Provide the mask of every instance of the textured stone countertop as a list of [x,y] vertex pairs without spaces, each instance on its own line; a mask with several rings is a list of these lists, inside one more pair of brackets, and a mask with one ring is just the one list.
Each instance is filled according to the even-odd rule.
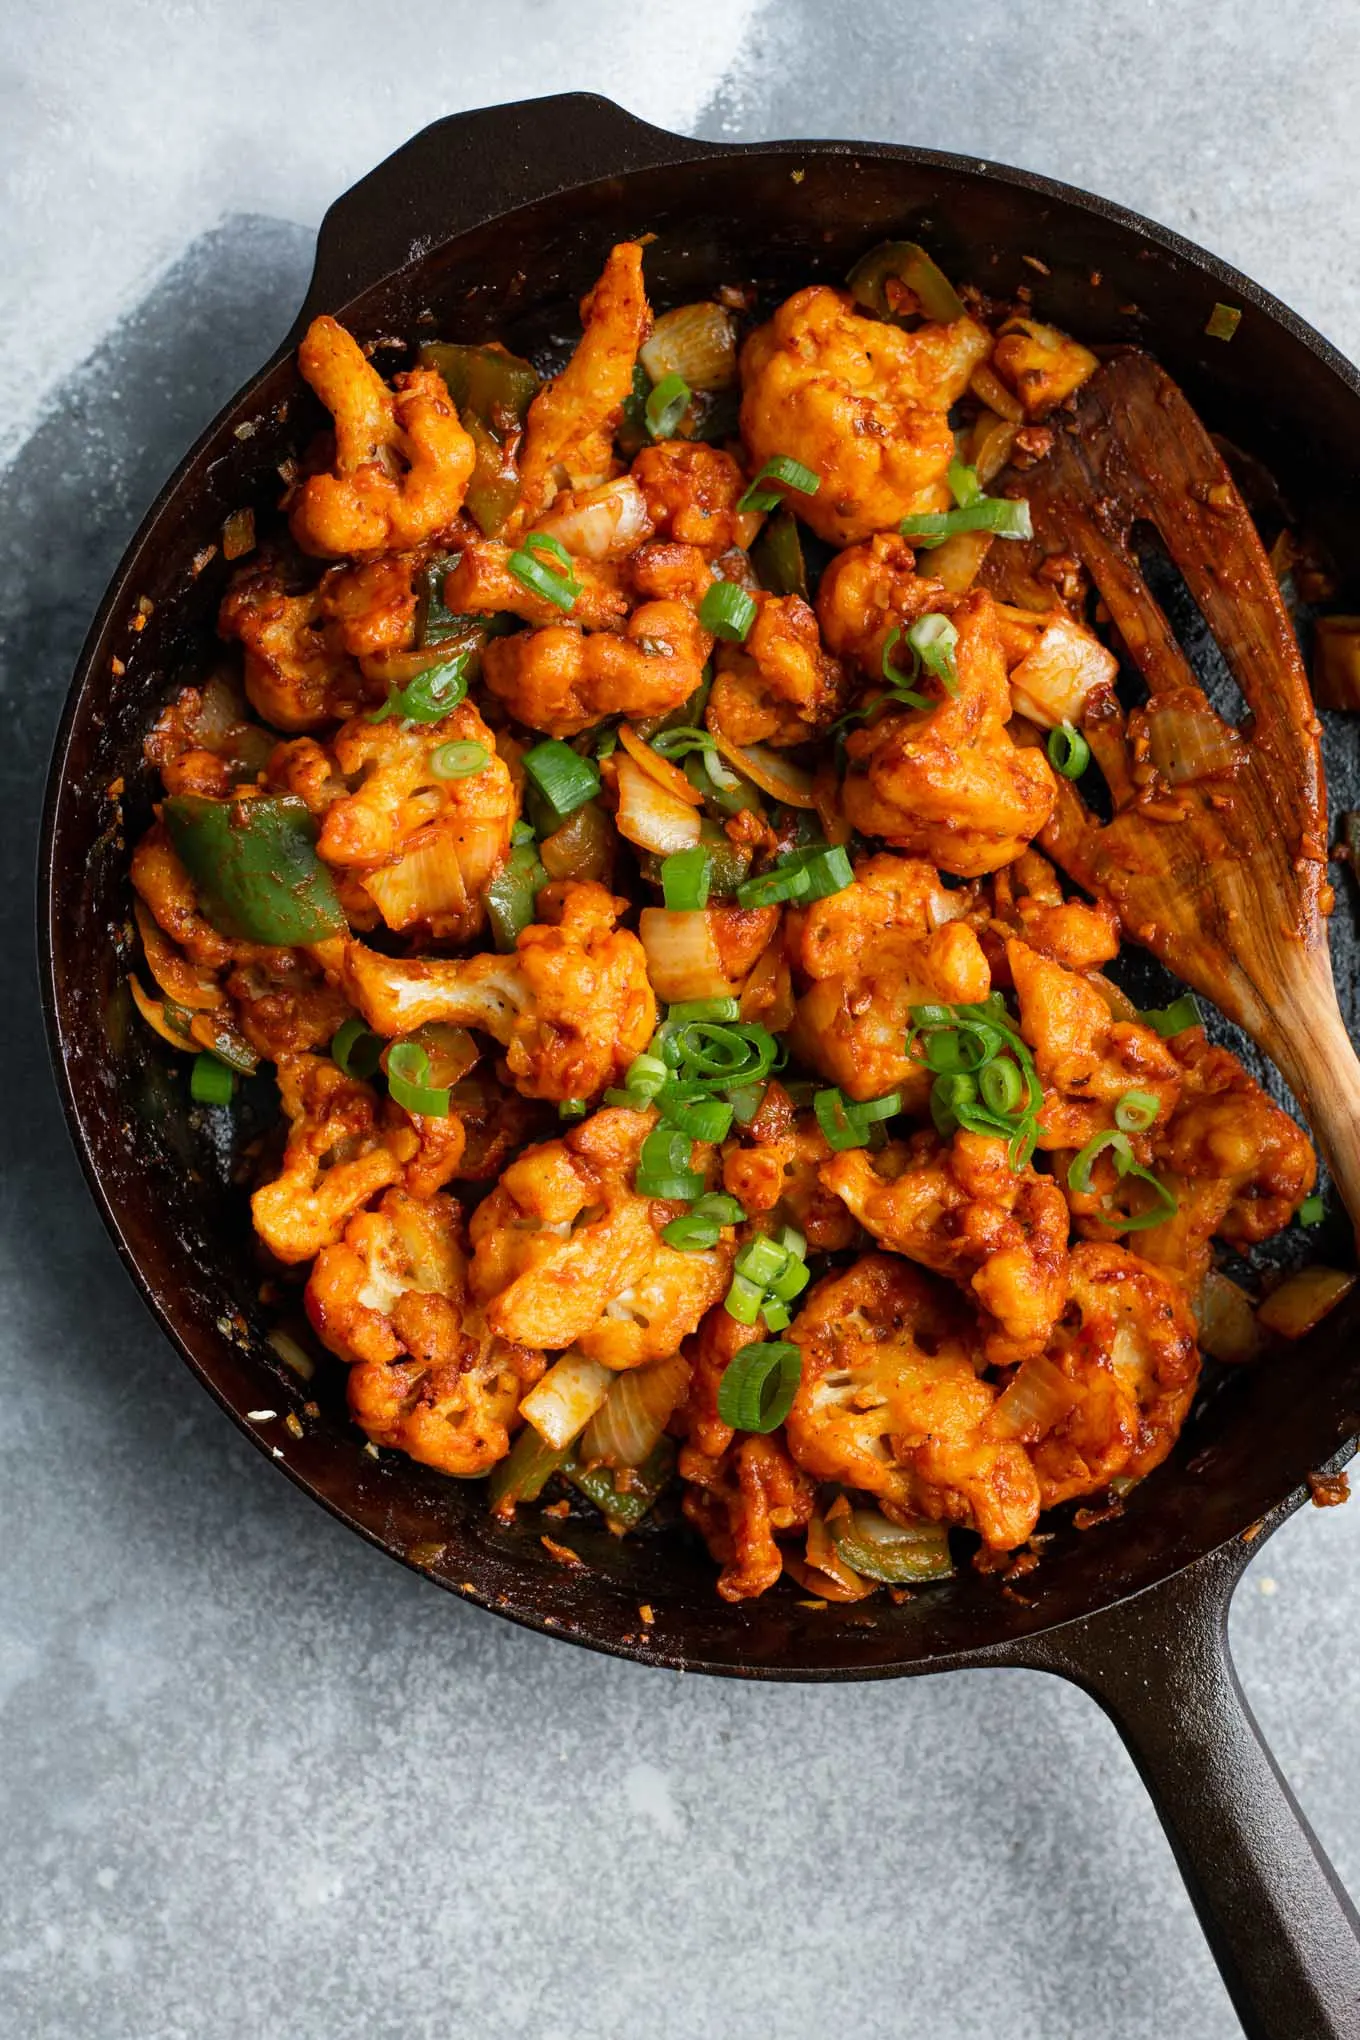
[[[967,1673],[895,1685],[771,1690],[671,1676],[560,1649],[459,1605],[366,1548],[304,1499],[222,1420],[151,1326],[95,1220],[58,1120],[35,1013],[29,931],[32,840],[50,732],[86,621],[129,532],[183,446],[286,328],[305,281],[313,231],[327,200],[427,120],[463,106],[589,85],[664,123],[732,137],[836,133],[918,141],[1032,166],[1121,198],[1239,262],[1353,353],[1360,349],[1353,116],[1360,89],[1360,15],[1320,0],[1211,0],[1193,9],[1164,0],[983,0],[955,14],[925,5],[692,0],[680,11],[598,0],[587,27],[534,0],[397,17],[361,5],[55,0],[0,25],[0,534],[0,653],[4,688],[0,1188],[0,1397],[5,1435],[0,1556],[0,2032],[30,2040],[444,2040],[453,2035],[579,2040],[626,2032],[668,2040],[977,2040],[1159,2040],[1167,2032],[1224,2040],[1237,2029],[1149,1803],[1105,1718],[1078,1692],[1039,1675]],[[1260,1553],[1237,1595],[1232,1636],[1251,1704],[1344,1879],[1360,1890],[1360,1669],[1353,1651],[1360,1508],[1302,1513]]]

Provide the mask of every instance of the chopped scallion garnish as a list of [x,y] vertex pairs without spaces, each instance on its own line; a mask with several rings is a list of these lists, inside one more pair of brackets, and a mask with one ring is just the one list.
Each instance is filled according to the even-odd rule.
[[712,860],[709,851],[700,844],[665,856],[661,866],[661,878],[665,908],[671,911],[699,911],[707,905],[711,886]]
[[649,433],[654,440],[663,440],[671,437],[680,423],[691,400],[692,393],[689,384],[677,373],[673,372],[664,376],[649,393],[644,404],[644,418]]
[[366,720],[379,725],[394,715],[406,722],[429,723],[439,721],[464,699],[467,691],[466,667],[468,655],[464,653],[450,661],[431,666],[413,678],[405,687],[392,690],[381,708],[367,713]]
[[426,1117],[446,1117],[449,1112],[449,1087],[430,1084],[431,1068],[428,1052],[416,1041],[394,1043],[386,1052],[386,1070],[389,1094],[395,1102],[409,1112]]
[[1324,1198],[1320,1195],[1314,1194],[1306,1198],[1300,1206],[1297,1214],[1298,1222],[1301,1226],[1312,1227],[1322,1223],[1326,1215]]
[[739,500],[737,506],[738,513],[754,511],[765,513],[779,508],[783,500],[780,491],[760,486],[767,481],[777,481],[797,493],[807,496],[817,494],[822,478],[813,470],[789,456],[777,455],[766,462]]
[[1163,1009],[1147,1009],[1140,1012],[1139,1018],[1164,1038],[1173,1037],[1190,1028],[1202,1024],[1202,1015],[1193,994],[1184,994]]
[[702,629],[731,642],[743,642],[757,614],[757,603],[748,592],[733,582],[719,579],[712,583],[703,597],[698,613],[698,621]]
[[330,1045],[331,1056],[344,1075],[366,1080],[377,1073],[383,1047],[382,1038],[368,1029],[361,1018],[352,1015],[337,1031]]
[[1153,1173],[1136,1162],[1127,1133],[1120,1131],[1106,1131],[1096,1136],[1074,1156],[1068,1168],[1067,1179],[1069,1187],[1080,1196],[1092,1194],[1092,1167],[1103,1153],[1109,1151],[1118,1179],[1132,1177],[1148,1186],[1157,1200],[1152,1209],[1138,1214],[1128,1214],[1103,1208],[1096,1216],[1112,1232],[1140,1231],[1161,1224],[1178,1211],[1178,1199]]
[[1070,780],[1076,780],[1086,771],[1091,759],[1090,747],[1085,737],[1070,723],[1062,723],[1053,728],[1047,740],[1047,756],[1055,770]]
[[768,1434],[785,1420],[794,1402],[802,1373],[802,1354],[798,1345],[785,1341],[770,1341],[744,1347],[727,1367],[718,1386],[717,1403],[719,1417],[734,1430]]
[[1117,1128],[1126,1133],[1141,1133],[1150,1129],[1156,1122],[1160,1109],[1160,1101],[1156,1095],[1147,1091],[1131,1090],[1123,1095],[1116,1103],[1114,1115]]
[[600,775],[593,762],[582,757],[559,739],[547,739],[525,753],[522,761],[526,772],[558,816],[565,819],[600,792]]
[[485,745],[475,740],[451,741],[436,748],[429,756],[429,767],[434,776],[441,780],[454,780],[478,774],[490,763],[490,754]]
[[[541,532],[530,532],[507,562],[507,569],[526,589],[568,613],[573,607],[582,590],[572,572],[572,557],[555,537]],[[545,562],[548,558],[555,563],[550,566]]]
[[190,1094],[195,1103],[217,1107],[225,1106],[230,1103],[235,1091],[235,1075],[230,1067],[210,1052],[203,1052],[196,1056],[190,1070]]

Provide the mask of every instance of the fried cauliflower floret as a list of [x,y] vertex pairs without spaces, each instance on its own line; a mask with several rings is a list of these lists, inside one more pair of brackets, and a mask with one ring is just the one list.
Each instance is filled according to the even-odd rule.
[[633,462],[632,476],[642,492],[650,520],[659,538],[698,549],[711,558],[734,547],[748,549],[762,522],[762,512],[739,512],[736,505],[748,485],[736,461],[728,453],[707,444],[679,440],[663,442],[644,448]]
[[[444,605],[455,615],[514,614],[535,627],[563,625],[565,612],[548,598],[526,587],[508,568],[515,549],[500,540],[466,537],[459,561],[444,580]],[[573,599],[569,620],[574,628],[594,631],[621,628],[629,606],[615,567],[579,559],[573,562],[570,574],[580,591]],[[560,571],[560,564],[545,552],[540,561],[550,573]]]
[[1190,1297],[1196,1296],[1211,1262],[1210,1240],[1216,1236],[1243,1250],[1279,1232],[1290,1222],[1316,1182],[1316,1156],[1306,1136],[1292,1118],[1275,1103],[1228,1049],[1209,1044],[1201,1028],[1192,1028],[1168,1043],[1183,1076],[1180,1099],[1168,1122],[1152,1137],[1152,1164],[1157,1175],[1177,1201],[1178,1211],[1162,1224],[1138,1233],[1138,1253],[1181,1281]]
[[778,747],[804,743],[829,727],[842,708],[846,684],[841,665],[823,651],[814,613],[801,596],[756,595],[757,614],[744,643],[720,645],[715,660],[715,678],[706,713],[707,726],[737,745],[765,742]]
[[1184,1423],[1198,1378],[1199,1357],[1189,1312],[1171,1280],[1137,1256],[1115,1245],[1080,1242],[1071,1249],[1067,1307],[1047,1354],[1080,1399],[1031,1449],[1044,1508],[1105,1488],[1115,1478],[1139,1480],[1164,1460]]
[[992,354],[992,367],[1019,398],[1029,419],[1041,419],[1080,388],[1100,366],[1096,357],[1074,339],[1054,328],[1026,318],[1015,318],[1002,327]]
[[802,1059],[853,1099],[869,1099],[900,1089],[906,1110],[924,1110],[931,1080],[921,1064],[907,1056],[905,1044],[912,1005],[972,1003],[987,997],[991,977],[976,933],[959,918],[967,906],[966,896],[943,887],[935,870],[924,861],[880,854],[857,863],[853,885],[788,917],[788,948],[796,974],[811,982],[799,998],[790,1045]]
[[278,566],[265,558],[237,576],[226,594],[217,623],[222,637],[239,640],[244,648],[244,686],[250,704],[265,722],[284,731],[306,731],[353,714],[364,703],[366,691],[362,675],[352,659],[332,642],[325,596],[320,586],[291,593]]
[[1005,950],[1019,1005],[1019,1033],[1034,1052],[1036,1071],[1046,1094],[1040,1116],[1039,1146],[1054,1149],[1080,1149],[1098,1133],[1115,1127],[1114,1106],[1132,1089],[1157,1097],[1160,1123],[1168,1118],[1181,1091],[1181,1071],[1173,1053],[1153,1029],[1139,1022],[1117,1020],[1101,993],[1084,978],[1012,938]]
[[[709,1307],[726,1293],[735,1239],[729,1227],[712,1250],[681,1253],[661,1240],[661,1230],[681,1207],[640,1196],[633,1187],[641,1144],[656,1122],[655,1115],[612,1107],[596,1114],[565,1137],[526,1150],[504,1171],[499,1184],[473,1215],[471,1288],[495,1334],[535,1348],[557,1350],[571,1345],[606,1366],[622,1370],[675,1353]],[[712,1150],[698,1148],[694,1166],[714,1175]]]
[[812,1483],[793,1462],[779,1436],[742,1435],[718,1459],[707,1459],[690,1449],[682,1452],[679,1464],[685,1487],[682,1505],[685,1516],[699,1532],[719,1570],[717,1593],[729,1603],[758,1597],[776,1583],[784,1568],[778,1536],[806,1526],[811,1516],[815,1491]]
[[792,1457],[808,1474],[865,1491],[902,1511],[976,1529],[989,1546],[1010,1550],[1032,1532],[1039,1512],[1039,1485],[1026,1451],[992,1422],[997,1390],[980,1375],[981,1355],[976,1329],[957,1298],[902,1259],[869,1253],[846,1274],[826,1278],[815,1287],[789,1334],[803,1350],[802,1378],[785,1428]]
[[1041,854],[1029,848],[1016,861],[993,874],[990,883],[994,929],[1004,935],[1017,934],[1030,949],[1074,972],[1087,972],[1116,957],[1119,947],[1119,920],[1110,904],[1065,897],[1053,868]]
[[[880,679],[883,655],[891,632],[904,630],[926,612],[944,606],[945,592],[941,583],[917,573],[916,556],[907,540],[896,532],[882,532],[837,554],[828,564],[818,585],[816,607],[822,636],[829,650],[838,657],[857,660],[872,679]],[[898,663],[904,667],[910,662],[899,652]]]
[[[309,737],[281,747],[270,764],[272,782],[301,796],[322,821],[316,849],[323,862],[342,873],[394,931],[420,929],[437,938],[462,942],[484,925],[483,890],[507,857],[519,802],[509,769],[496,752],[494,736],[470,701],[463,701],[436,723],[372,722],[364,715],[348,720],[324,746]],[[461,778],[439,778],[432,761],[449,742],[478,742],[487,756],[482,768]]]
[[462,1478],[481,1475],[506,1454],[519,1400],[545,1369],[542,1355],[497,1339],[468,1295],[462,1214],[453,1199],[439,1194],[423,1202],[392,1188],[374,1211],[352,1218],[340,1243],[322,1248],[306,1285],[305,1304],[312,1325],[327,1348],[350,1366],[347,1400],[357,1422],[375,1444],[403,1451],[418,1462]]
[[146,761],[159,771],[167,794],[193,794],[212,799],[229,798],[239,784],[254,782],[267,764],[274,741],[268,733],[250,720],[238,690],[217,677],[202,686],[185,686],[162,712],[142,746]]
[[1063,611],[1055,611],[1042,625],[1025,655],[1009,668],[1009,685],[1012,708],[1039,726],[1050,730],[1064,723],[1080,728],[1088,709],[1111,697],[1118,672],[1118,662],[1091,632]]
[[521,932],[514,957],[485,954],[466,959],[393,960],[352,941],[346,945],[342,973],[345,991],[371,1027],[390,1038],[431,1022],[445,1022],[487,1032],[505,1048],[510,1079],[523,1095],[555,1101],[590,1098],[622,1076],[631,1060],[645,1048],[656,1026],[657,1007],[647,976],[645,954],[635,935],[614,925],[625,904],[592,882],[566,882],[547,905],[559,915],[555,923],[535,922]]
[[1005,727],[1012,709],[992,599],[984,591],[973,591],[954,609],[956,689],[928,709],[890,710],[872,725],[852,731],[846,742],[848,769],[842,792],[844,812],[855,827],[962,876],[977,876],[1011,861],[1047,822],[1057,795],[1052,769],[1039,749],[1016,747]]
[[998,1366],[1042,1349],[1067,1298],[1069,1213],[1058,1184],[1029,1168],[1011,1169],[1005,1139],[958,1130],[948,1144],[927,1131],[873,1153],[852,1149],[832,1156],[820,1169],[821,1183],[836,1193],[878,1243],[948,1278],[970,1293],[987,1315],[987,1363]]
[[833,1154],[813,1112],[796,1113],[784,1088],[772,1080],[750,1127],[723,1147],[723,1185],[752,1218],[772,1217],[777,1223],[790,1223],[800,1231],[813,1251],[835,1252],[852,1246],[858,1228],[841,1198],[824,1184],[818,1172]]
[[390,555],[328,570],[320,584],[322,608],[344,650],[358,660],[411,647],[414,643],[418,603],[415,583],[418,555],[408,553]]
[[475,464],[475,448],[437,371],[422,367],[397,376],[391,390],[368,361],[358,343],[332,318],[323,314],[311,323],[298,351],[299,371],[334,417],[335,472],[309,475],[297,486],[290,508],[290,530],[301,551],[321,557],[372,554],[416,546],[455,523]]
[[644,717],[664,714],[683,703],[699,686],[712,640],[688,607],[676,601],[652,601],[634,610],[623,632],[602,631],[587,633],[566,623],[493,640],[484,650],[483,671],[486,684],[520,722],[555,737],[566,738],[614,714]]
[[564,485],[574,490],[593,486],[610,477],[613,439],[631,388],[637,355],[652,326],[642,274],[643,249],[640,243],[624,242],[612,248],[600,278],[581,304],[583,335],[564,371],[538,391],[529,409],[520,464],[520,498],[504,534],[513,541],[528,531]]
[[345,1076],[330,1059],[300,1054],[279,1058],[278,1077],[282,1108],[290,1128],[279,1175],[254,1193],[250,1204],[256,1232],[279,1261],[295,1264],[311,1260],[323,1247],[337,1243],[355,1213],[401,1177],[401,1165],[382,1140],[376,1095],[368,1085]]
[[818,493],[798,499],[798,513],[821,538],[844,546],[892,526],[910,511],[948,507],[942,487],[955,447],[946,416],[991,348],[990,336],[969,317],[948,325],[924,325],[914,332],[857,315],[847,293],[816,285],[796,293],[746,343],[741,355],[741,426],[753,471],[776,455],[792,456],[821,476]]

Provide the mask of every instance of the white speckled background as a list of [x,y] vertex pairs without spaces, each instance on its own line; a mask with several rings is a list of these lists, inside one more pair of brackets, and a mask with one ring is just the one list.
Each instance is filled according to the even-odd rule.
[[[683,9],[601,0],[585,16],[536,0],[398,14],[362,5],[52,0],[0,26],[0,683],[4,688],[0,1045],[0,1423],[0,2033],[30,2040],[591,2040],[620,2032],[661,2040],[977,2039],[1226,2039],[1237,2030],[1155,1820],[1110,1727],[1079,1693],[1032,1674],[970,1674],[862,1688],[754,1689],[650,1673],[552,1646],[459,1606],[357,1543],[276,1476],[212,1408],[151,1327],[87,1206],[50,1091],[32,990],[28,878],[42,769],[65,679],[102,584],[164,471],[290,322],[327,200],[422,124],[456,108],[569,87],[599,88],[658,122],[727,136],[884,135],[1023,163],[1122,198],[1239,262],[1353,353],[1360,351],[1360,193],[1353,174],[1360,15],[1331,1],[985,0],[953,13],[912,0],[687,0]],[[1360,1889],[1360,1669],[1349,1646],[1359,1605],[1360,1508],[1299,1516],[1259,1555],[1238,1596],[1232,1634],[1250,1701],[1343,1878]]]

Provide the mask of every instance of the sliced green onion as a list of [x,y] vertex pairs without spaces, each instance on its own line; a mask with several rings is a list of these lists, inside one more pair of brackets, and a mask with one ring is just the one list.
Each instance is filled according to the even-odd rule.
[[[508,571],[527,589],[567,613],[572,609],[581,592],[580,584],[573,577],[571,557],[557,539],[546,533],[530,532],[507,562]],[[550,567],[540,555],[549,557],[556,563]]]
[[767,1328],[771,1331],[779,1331],[787,1328],[792,1321],[792,1314],[787,1304],[768,1294],[762,1306],[761,1314]]
[[1015,1063],[1007,1057],[1000,1057],[983,1066],[978,1075],[977,1090],[984,1104],[994,1113],[1009,1117],[1022,1107],[1027,1092],[1021,1072]]
[[750,1345],[742,1349],[725,1370],[718,1388],[717,1403],[719,1418],[735,1430],[759,1433],[771,1432],[786,1419],[795,1398],[802,1373],[802,1355],[798,1346],[789,1342],[776,1341]]
[[[822,1133],[833,1150],[838,1152],[868,1146],[870,1120],[859,1105],[845,1099],[840,1089],[823,1089],[814,1094],[813,1109]],[[875,1104],[887,1101],[869,1101]]]
[[707,906],[710,891],[712,860],[707,849],[699,844],[665,856],[661,866],[661,878],[665,908],[671,911],[696,911]]
[[235,1089],[235,1075],[231,1068],[210,1052],[202,1052],[195,1057],[190,1073],[190,1094],[195,1103],[217,1107],[229,1105]]
[[407,722],[428,723],[440,720],[465,698],[467,690],[467,654],[463,653],[451,661],[432,666],[416,676],[404,687],[392,690],[381,708],[367,713],[366,720],[379,725],[394,715]]
[[692,752],[710,752],[716,750],[716,741],[709,731],[683,726],[660,731],[650,741],[650,747],[661,756],[669,760],[685,756]]
[[881,676],[892,691],[894,699],[910,707],[929,708],[935,705],[933,699],[922,694],[911,685],[919,670],[919,660],[914,659],[910,671],[902,669],[895,664],[892,655],[898,643],[904,640],[904,632],[900,626],[894,626],[885,641],[880,659]]
[[1140,1020],[1151,1027],[1163,1038],[1172,1037],[1192,1027],[1202,1024],[1202,1014],[1193,994],[1185,994],[1163,1009],[1146,1009],[1139,1014]]
[[1156,1095],[1146,1091],[1132,1090],[1120,1097],[1115,1106],[1114,1115],[1117,1128],[1127,1133],[1141,1133],[1154,1126],[1160,1110],[1160,1102]]
[[733,582],[719,579],[713,582],[703,597],[698,613],[698,621],[702,629],[731,642],[743,642],[757,614],[757,603],[748,592]]
[[906,641],[928,671],[941,681],[947,692],[955,693],[958,682],[955,660],[958,632],[950,619],[933,611],[917,619],[907,630]]
[[1049,760],[1055,770],[1068,779],[1076,780],[1085,772],[1090,763],[1091,753],[1089,744],[1083,735],[1071,723],[1062,723],[1053,728],[1048,736],[1046,749]]
[[764,1286],[739,1275],[734,1275],[724,1302],[724,1307],[730,1316],[742,1324],[753,1325],[757,1322],[766,1298]]
[[638,1055],[629,1066],[624,1079],[628,1091],[648,1101],[655,1097],[670,1079],[670,1072],[667,1065],[659,1058],[647,1053]]
[[937,1131],[943,1136],[949,1136],[961,1124],[960,1113],[973,1105],[978,1095],[977,1084],[972,1076],[964,1072],[938,1075],[933,1084],[930,1095],[931,1116]]
[[368,1029],[360,1017],[352,1016],[337,1031],[330,1045],[331,1056],[344,1075],[362,1079],[370,1078],[377,1072],[383,1047],[383,1038]]
[[397,1042],[387,1050],[386,1065],[389,1094],[395,1102],[409,1112],[426,1117],[447,1117],[450,1109],[450,1088],[430,1085],[431,1066],[426,1050],[417,1042]]
[[780,491],[761,487],[765,481],[778,481],[797,493],[807,496],[815,495],[820,488],[821,478],[816,472],[789,456],[777,455],[766,462],[738,501],[736,508],[739,513],[754,511],[765,513],[779,508],[783,500]]
[[599,772],[594,764],[557,739],[547,739],[525,753],[522,761],[526,772],[558,816],[564,819],[599,793],[601,785]]
[[759,1111],[768,1087],[761,1083],[752,1083],[729,1088],[725,1094],[732,1105],[737,1124],[745,1128],[751,1124]]
[[739,1000],[729,996],[700,1000],[676,1002],[667,1007],[667,1023],[682,1025],[692,1022],[733,1022],[738,1020],[740,1011]]
[[673,435],[690,403],[692,394],[690,386],[678,373],[673,372],[664,376],[649,393],[644,406],[644,419],[649,433],[654,440],[668,439]]
[[1087,1195],[1092,1191],[1091,1174],[1095,1161],[1107,1150],[1111,1151],[1117,1171],[1122,1172],[1121,1163],[1126,1167],[1133,1163],[1132,1149],[1126,1135],[1117,1131],[1107,1130],[1097,1135],[1077,1153],[1069,1164],[1067,1178],[1069,1186],[1080,1195]]
[[617,729],[611,727],[602,732],[594,744],[594,754],[597,760],[601,761],[613,755],[618,747],[618,736]]
[[780,858],[777,869],[781,871],[801,871],[807,879],[806,888],[797,897],[815,900],[833,896],[853,883],[854,875],[848,853],[844,846],[809,845],[792,851]]
[[696,1201],[694,1210],[697,1215],[715,1221],[721,1226],[732,1226],[744,1221],[747,1215],[738,1200],[727,1192],[709,1192]]
[[765,1289],[769,1287],[774,1278],[784,1270],[790,1259],[789,1250],[768,1236],[759,1235],[747,1242],[736,1257],[734,1267],[737,1274]]
[[709,1250],[717,1245],[721,1229],[716,1222],[698,1216],[691,1211],[668,1223],[662,1230],[661,1236],[664,1242],[674,1249],[684,1252]]
[[1300,1206],[1297,1214],[1298,1222],[1301,1226],[1310,1227],[1323,1223],[1326,1214],[1324,1198],[1320,1195],[1315,1194],[1306,1198]]
[[1095,1161],[1107,1150],[1112,1154],[1117,1174],[1121,1179],[1132,1177],[1146,1184],[1155,1194],[1157,1203],[1151,1211],[1132,1215],[1103,1210],[1099,1215],[1100,1222],[1113,1232],[1127,1232],[1147,1229],[1162,1223],[1178,1211],[1178,1199],[1152,1172],[1135,1162],[1127,1134],[1117,1131],[1107,1131],[1094,1138],[1073,1157],[1068,1169],[1068,1185],[1079,1194],[1086,1195],[1092,1191],[1091,1174]]
[[474,740],[448,742],[438,747],[429,756],[429,769],[439,780],[456,780],[481,772],[490,762],[490,753],[484,745]]
[[947,479],[956,506],[964,508],[981,499],[983,494],[976,467],[970,466],[956,458],[949,463]]
[[517,820],[512,827],[510,840],[512,847],[517,847],[534,844],[536,840],[535,832],[531,824],[524,820]]
[[690,1203],[703,1188],[704,1177],[696,1172],[688,1171],[671,1174],[651,1174],[640,1171],[635,1180],[635,1189],[640,1196],[659,1201]]
[[693,1138],[708,1142],[719,1142],[726,1137],[732,1125],[733,1111],[729,1103],[702,1094],[702,1086],[696,1085],[692,1087],[697,1096],[686,1096],[689,1086],[669,1085],[655,1096],[654,1102],[665,1120]]
[[744,881],[737,887],[736,896],[739,906],[748,909],[791,902],[809,895],[811,883],[807,871],[800,865],[782,865]]
[[899,522],[898,530],[917,545],[931,550],[951,537],[966,531],[987,531],[1002,539],[1029,539],[1033,537],[1032,517],[1028,500],[996,498],[983,495],[964,506],[943,512],[908,515]]
[[589,1101],[585,1099],[568,1099],[560,1102],[558,1108],[559,1120],[572,1121],[585,1118],[589,1111]]
[[690,1137],[674,1127],[658,1126],[647,1135],[641,1146],[635,1187],[639,1195],[656,1199],[691,1201],[704,1191],[703,1176],[691,1168],[693,1145]]
[[805,1259],[791,1254],[784,1267],[767,1285],[769,1293],[780,1302],[786,1304],[794,1300],[806,1287],[811,1277]]

